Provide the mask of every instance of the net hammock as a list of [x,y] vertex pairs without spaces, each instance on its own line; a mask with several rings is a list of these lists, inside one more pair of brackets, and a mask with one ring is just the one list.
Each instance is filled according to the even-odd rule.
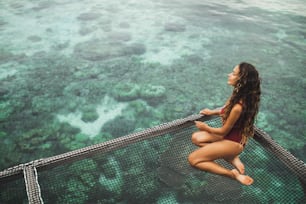
[[[0,172],[0,203],[62,203],[105,203],[109,204],[118,203],[152,203],[165,204],[182,203],[187,204],[200,203],[305,203],[306,175],[306,166],[304,162],[296,158],[289,152],[276,143],[269,135],[256,127],[254,138],[250,139],[244,151],[240,156],[246,167],[246,173],[254,178],[255,182],[250,186],[244,186],[234,180],[195,169],[190,166],[187,160],[189,154],[197,147],[191,143],[190,139],[192,132],[196,131],[193,121],[198,120],[204,121],[214,127],[218,127],[222,124],[220,118],[200,115],[191,115],[191,116],[160,125],[95,145],[90,146],[55,156],[41,159],[18,165],[4,170]],[[222,160],[216,161],[225,167],[234,168]]]

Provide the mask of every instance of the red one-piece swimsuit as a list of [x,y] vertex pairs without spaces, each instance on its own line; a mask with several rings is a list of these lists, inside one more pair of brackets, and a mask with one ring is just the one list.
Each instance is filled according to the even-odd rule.
[[[225,137],[224,135],[224,139],[233,141],[243,145],[244,147],[246,142],[244,135],[243,137],[241,130],[242,129],[240,129],[236,127],[236,122],[233,127],[230,131]],[[224,114],[224,106],[221,110],[221,114]],[[241,105],[243,104],[239,103],[237,104]]]

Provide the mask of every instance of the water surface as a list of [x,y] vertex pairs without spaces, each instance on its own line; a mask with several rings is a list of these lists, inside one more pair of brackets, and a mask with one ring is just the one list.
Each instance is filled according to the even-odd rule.
[[305,61],[306,41],[305,16],[306,4],[301,0],[279,2],[273,0],[262,2],[246,1],[216,1],[150,0],[102,1],[93,0],[33,1],[3,0],[0,4],[0,118],[1,126],[0,133],[1,169],[40,158],[54,155],[121,136],[165,122],[197,113],[204,107],[214,108],[223,105],[232,90],[226,85],[227,75],[235,65],[243,61],[250,62],[258,68],[262,79],[262,99],[259,116],[256,125],[266,131],[279,143],[305,162],[306,82]]

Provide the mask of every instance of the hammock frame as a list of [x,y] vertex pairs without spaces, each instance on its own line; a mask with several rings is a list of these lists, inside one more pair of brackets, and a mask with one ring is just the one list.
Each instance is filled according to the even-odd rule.
[[[137,132],[98,144],[86,147],[55,156],[40,159],[8,168],[0,172],[0,182],[4,183],[24,177],[27,195],[29,203],[43,203],[39,183],[37,177],[37,171],[42,171],[53,168],[60,165],[90,157],[98,153],[107,152],[144,140],[165,134],[171,132],[179,130],[182,128],[192,126],[195,120],[208,121],[215,117],[213,116],[205,116],[198,114],[192,115],[185,118],[179,119]],[[306,190],[306,164],[302,161],[293,156],[290,152],[284,149],[265,132],[259,128],[255,127],[254,139],[270,152],[274,155],[298,177],[305,194]]]

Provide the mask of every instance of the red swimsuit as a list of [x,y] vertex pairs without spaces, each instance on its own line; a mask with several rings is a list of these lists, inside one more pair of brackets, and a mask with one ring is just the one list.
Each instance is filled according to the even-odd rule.
[[[246,137],[242,135],[241,131],[242,130],[236,127],[236,122],[235,124],[228,134],[225,137],[224,135],[224,139],[233,141],[243,145],[244,147],[246,143]],[[224,106],[221,110],[221,114],[224,114]],[[237,104],[241,105],[243,104],[239,103]]]

